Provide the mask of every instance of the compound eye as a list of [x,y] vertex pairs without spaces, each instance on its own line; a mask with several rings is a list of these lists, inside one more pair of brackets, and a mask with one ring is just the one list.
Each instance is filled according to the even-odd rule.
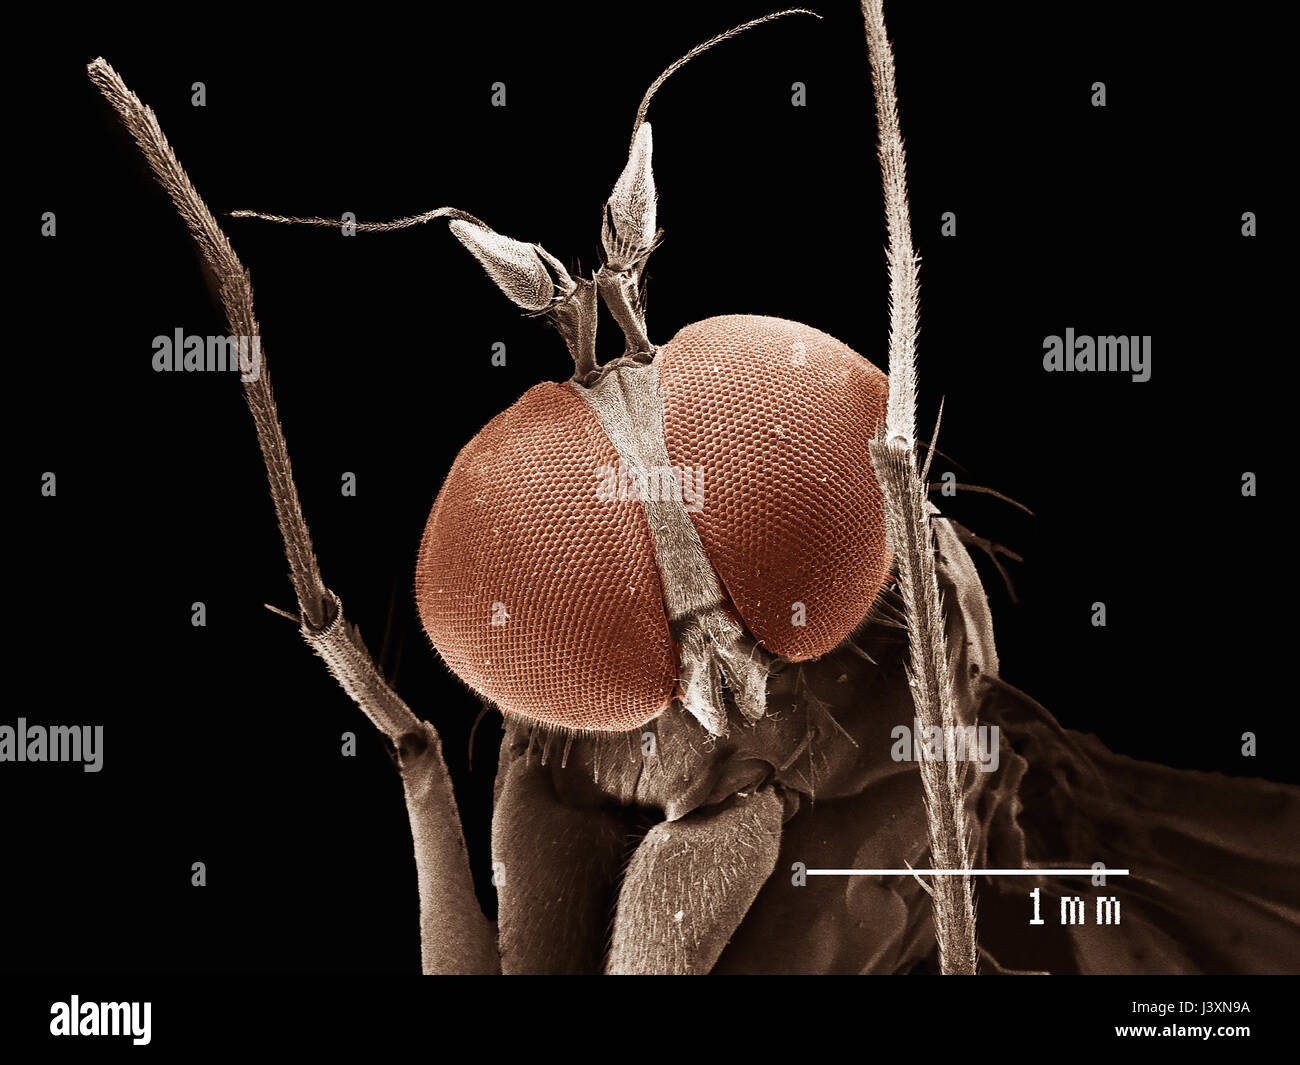
[[723,316],[686,326],[661,350],[658,360],[665,415],[665,444],[674,465],[701,467],[707,476],[704,505],[690,515],[713,566],[750,632],[769,650],[797,661],[819,656],[839,645],[868,612],[887,577],[892,558],[886,540],[883,500],[868,447],[884,417],[889,393],[886,375],[836,338],[798,323],[763,316]]
[[439,494],[426,525],[416,572],[417,605],[426,631],[439,654],[463,682],[507,713],[561,728],[609,732],[637,729],[671,705],[677,678],[677,658],[665,614],[663,590],[642,502],[601,498],[603,471],[618,468],[619,458],[590,407],[570,386],[549,382],[532,387],[516,404],[492,420],[459,454]]

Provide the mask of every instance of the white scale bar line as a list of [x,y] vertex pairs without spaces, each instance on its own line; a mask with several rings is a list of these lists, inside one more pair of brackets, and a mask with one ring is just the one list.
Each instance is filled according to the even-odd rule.
[[1064,869],[1047,867],[1027,869],[872,869],[805,869],[806,875],[845,876],[896,876],[930,875],[943,876],[978,875],[1027,876],[1053,875],[1058,876],[1125,876],[1131,874],[1128,869],[1103,868],[1099,869]]

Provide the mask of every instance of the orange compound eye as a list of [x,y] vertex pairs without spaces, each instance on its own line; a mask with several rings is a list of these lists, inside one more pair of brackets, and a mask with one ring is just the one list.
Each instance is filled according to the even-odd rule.
[[739,315],[712,318],[683,328],[658,356],[665,411],[665,444],[674,463],[705,469],[705,504],[690,515],[716,572],[746,626],[767,649],[796,661],[817,657],[835,648],[865,616],[879,591],[890,567],[881,494],[867,446],[886,415],[888,377],[843,343],[816,329],[778,318]]
[[469,687],[508,714],[578,730],[623,731],[643,725],[666,709],[673,697],[678,667],[664,608],[662,587],[644,509],[638,500],[601,500],[596,471],[618,465],[618,456],[590,407],[570,385],[548,382],[532,387],[510,408],[495,418],[460,452],[438,496],[425,528],[416,570],[417,605],[427,634],[446,663]]
[[[579,384],[538,384],[481,431],[459,454],[429,516],[417,564],[416,595],[425,630],[450,668],[470,687],[508,713],[553,726],[602,732],[635,729],[662,713],[677,695],[682,666],[672,633],[647,508],[635,493],[612,496],[599,490],[605,473],[625,466]],[[727,316],[689,325],[663,347],[655,360],[663,412],[663,445],[673,470],[689,470],[694,505],[685,509],[732,611],[767,650],[798,661],[819,656],[836,647],[867,613],[889,571],[882,498],[867,449],[887,407],[886,376],[835,338],[797,323],[757,316]]]

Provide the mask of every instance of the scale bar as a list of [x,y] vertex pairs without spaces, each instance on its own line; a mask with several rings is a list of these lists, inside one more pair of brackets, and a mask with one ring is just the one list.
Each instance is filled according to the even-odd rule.
[[922,875],[945,876],[983,875],[1018,876],[1041,876],[1045,875],[1068,876],[1125,876],[1131,874],[1128,869],[1101,868],[1067,869],[1048,867],[1044,868],[988,869],[837,869],[806,869],[805,874],[809,876],[905,876]]

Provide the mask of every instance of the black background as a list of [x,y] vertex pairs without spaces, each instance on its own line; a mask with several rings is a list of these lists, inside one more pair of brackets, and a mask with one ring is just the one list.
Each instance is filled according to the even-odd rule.
[[[286,622],[261,606],[293,604],[255,435],[235,376],[152,372],[154,335],[224,333],[184,227],[83,71],[101,53],[156,114],[210,206],[379,220],[452,204],[573,264],[595,265],[601,205],[623,165],[636,104],[654,75],[695,42],[771,8],[768,4],[368,10],[290,36],[228,13],[53,28],[16,58],[25,80],[10,117],[28,190],[14,219],[15,321],[32,327],[10,352],[8,410],[15,437],[10,676],[32,682],[0,720],[105,725],[105,767],[0,764],[6,969],[419,969],[414,868],[399,784],[380,739]],[[946,396],[941,448],[963,465],[957,476],[1024,501],[1036,518],[979,495],[941,501],[962,522],[1020,552],[1015,606],[986,566],[1005,678],[1035,696],[1068,727],[1096,733],[1115,750],[1175,766],[1295,781],[1293,701],[1278,697],[1287,629],[1278,427],[1290,423],[1281,374],[1271,257],[1280,249],[1273,68],[1249,46],[1273,31],[1239,5],[1223,23],[1136,17],[1128,5],[890,5],[922,280],[921,421],[926,432]],[[358,235],[230,220],[226,230],[251,273],[281,417],[323,571],[403,697],[440,728],[485,906],[493,908],[487,830],[499,728],[491,714],[468,745],[479,704],[436,660],[413,609],[413,565],[424,519],[459,447],[534,382],[572,372],[559,336],[516,313],[440,223],[390,235]],[[650,263],[649,332],[661,344],[684,324],[722,312],[777,315],[822,328],[884,367],[887,320],[884,232],[866,47],[856,5],[826,0],[822,22],[797,17],[761,28],[696,60],[667,83],[651,109],[663,244]],[[1152,334],[1153,378],[1043,373],[1042,339],[1072,326],[1081,334]],[[57,212],[58,237],[39,237],[38,215]],[[1260,498],[1240,496],[1244,470],[1259,475]],[[1258,733],[1259,757],[1241,758],[1242,732]],[[941,212],[957,213],[957,237],[939,236]],[[1240,236],[1245,210],[1258,213],[1260,236]],[[207,628],[190,626],[191,602],[207,603]],[[192,862],[207,863],[208,887],[190,887]],[[58,473],[57,498],[39,496],[45,470]],[[358,734],[358,757],[339,756],[343,732]],[[1106,82],[1108,107],[1090,107],[1092,82]],[[489,106],[494,81],[507,83],[507,108]],[[1107,603],[1107,628],[1089,624],[1095,600]],[[343,471],[357,474],[357,498],[340,495]],[[190,106],[192,82],[206,83],[207,107]],[[807,84],[807,107],[790,106],[794,81]],[[490,365],[496,341],[507,344],[508,366]],[[601,353],[620,348],[605,321]]]

